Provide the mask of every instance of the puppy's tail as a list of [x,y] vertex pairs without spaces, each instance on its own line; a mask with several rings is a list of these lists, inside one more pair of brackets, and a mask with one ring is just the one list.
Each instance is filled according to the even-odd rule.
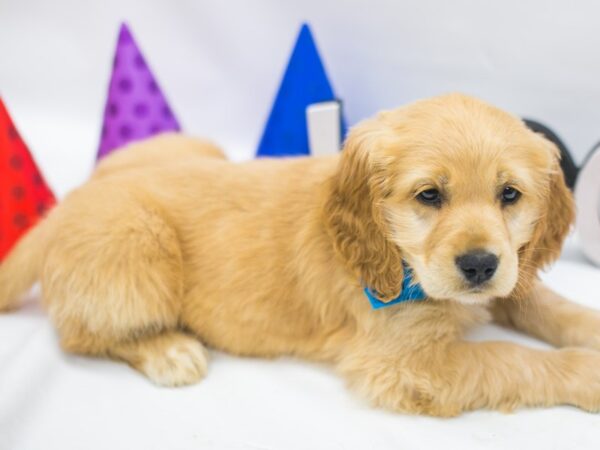
[[45,230],[47,219],[44,219],[29,230],[21,237],[6,256],[0,263],[0,311],[16,308],[20,303],[20,297],[37,281],[41,268],[42,252]]

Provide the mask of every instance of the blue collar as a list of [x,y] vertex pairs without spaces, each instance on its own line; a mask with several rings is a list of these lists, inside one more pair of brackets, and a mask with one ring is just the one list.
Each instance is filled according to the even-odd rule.
[[425,300],[427,296],[420,285],[414,282],[412,275],[412,271],[406,264],[404,267],[404,276],[402,284],[402,290],[399,296],[388,302],[383,302],[377,298],[371,290],[367,287],[364,288],[364,292],[370,302],[373,309],[378,309],[400,303],[407,301],[418,301]]

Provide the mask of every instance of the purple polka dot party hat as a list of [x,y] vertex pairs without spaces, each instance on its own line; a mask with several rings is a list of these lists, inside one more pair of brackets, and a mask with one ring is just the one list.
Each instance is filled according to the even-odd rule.
[[113,63],[113,69],[108,91],[104,114],[104,118],[97,158],[102,158],[114,150],[134,141],[140,140],[167,131],[180,131],[180,126],[148,65],[126,24],[122,23],[120,30]]

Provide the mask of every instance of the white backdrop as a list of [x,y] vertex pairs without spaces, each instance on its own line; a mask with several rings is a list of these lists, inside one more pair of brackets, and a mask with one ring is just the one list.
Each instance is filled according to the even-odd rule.
[[421,97],[457,90],[477,95],[517,114],[536,118],[552,126],[565,140],[579,163],[600,134],[600,34],[597,30],[600,3],[592,1],[507,0],[492,2],[472,0],[350,0],[346,1],[304,0],[298,1],[134,0],[0,0],[0,92],[53,187],[61,194],[85,179],[93,162],[119,21],[126,19],[187,132],[209,136],[225,146],[237,159],[251,156],[257,143],[301,21],[310,21],[336,93],[345,100],[346,115],[350,125],[382,108],[390,108]]

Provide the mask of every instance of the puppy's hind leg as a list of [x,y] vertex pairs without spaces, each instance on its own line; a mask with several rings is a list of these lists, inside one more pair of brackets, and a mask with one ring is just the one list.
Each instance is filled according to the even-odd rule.
[[197,338],[184,332],[172,329],[166,329],[156,332],[152,332],[139,336],[115,340],[102,334],[91,334],[87,330],[76,333],[70,332],[61,336],[61,344],[64,349],[73,353],[100,356],[105,356],[126,362],[132,367],[145,375],[154,383],[161,386],[181,386],[196,383],[204,377],[207,371],[208,361],[208,354],[205,348]]
[[144,374],[157,385],[166,386],[178,386],[192,384],[203,378],[207,370],[208,356],[206,349],[196,338],[179,331],[163,331],[163,332],[124,342],[120,342],[111,347],[109,351],[110,356],[127,361],[131,366]]
[[111,357],[125,361],[160,385],[173,386],[194,383],[205,375],[207,363],[206,351],[199,341],[179,330],[183,284],[182,257],[176,233],[163,218],[159,211],[140,204],[122,193],[112,202],[111,207],[86,211],[86,205],[78,204],[71,223],[67,212],[48,251],[42,275],[43,296],[50,316],[58,330],[62,346],[68,351],[83,354]]

